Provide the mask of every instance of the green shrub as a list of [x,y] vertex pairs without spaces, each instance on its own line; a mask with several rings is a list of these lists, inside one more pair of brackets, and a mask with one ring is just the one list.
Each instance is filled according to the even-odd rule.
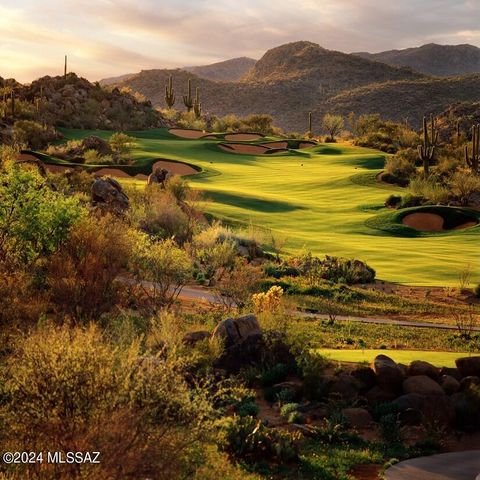
[[385,206],[391,208],[397,208],[401,205],[402,201],[402,196],[393,194],[390,194],[385,201]]
[[416,173],[415,160],[412,160],[408,154],[402,153],[405,151],[401,151],[395,155],[390,157],[386,160],[385,167],[385,172],[391,175],[396,178],[404,180],[408,180]]
[[278,383],[282,382],[288,376],[289,370],[287,366],[282,363],[278,363],[272,367],[261,372],[260,379],[262,386],[271,386]]
[[298,411],[299,405],[298,403],[285,403],[287,404],[283,404],[280,410],[280,414],[285,417],[289,415],[290,413]]
[[55,130],[51,127],[44,126],[37,122],[29,120],[19,120],[14,123],[13,130],[13,137],[15,142],[19,145],[38,150],[43,148],[50,142],[58,138],[58,135]]
[[237,408],[237,412],[240,417],[248,417],[246,416],[256,417],[259,411],[259,407],[255,401],[250,399],[248,399],[248,401],[241,402],[239,406]]
[[303,424],[305,421],[304,415],[300,412],[296,411],[292,412],[290,412],[287,419],[288,423],[293,424],[291,423],[299,424]]
[[298,459],[299,443],[301,436],[298,432],[293,433],[276,429],[271,429],[263,425],[262,422],[251,417],[230,417],[224,419],[220,424],[220,432],[218,441],[221,449],[238,458],[253,462],[261,460],[266,461],[274,459],[285,462],[294,461]]

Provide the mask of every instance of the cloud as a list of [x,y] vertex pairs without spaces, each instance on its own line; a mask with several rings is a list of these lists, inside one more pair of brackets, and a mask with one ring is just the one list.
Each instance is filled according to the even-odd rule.
[[291,41],[308,40],[316,42],[327,48],[345,51],[378,51],[394,48],[404,48],[430,42],[445,43],[472,43],[480,46],[480,37],[478,26],[480,19],[480,0],[404,0],[400,2],[386,2],[382,0],[296,0],[294,4],[289,0],[187,0],[81,0],[3,0],[0,9],[0,71],[1,76],[14,75],[24,80],[44,62],[45,73],[49,73],[49,66],[60,64],[64,53],[68,53],[77,72],[95,79],[105,76],[136,71],[145,68],[160,68],[207,63],[244,55],[258,58],[269,48]]

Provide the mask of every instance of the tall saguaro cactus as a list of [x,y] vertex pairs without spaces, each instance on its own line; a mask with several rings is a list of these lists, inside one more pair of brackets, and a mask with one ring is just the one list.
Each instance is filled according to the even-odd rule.
[[184,104],[186,107],[188,112],[190,112],[192,109],[194,105],[194,101],[191,92],[191,81],[189,78],[188,83],[188,93],[187,95],[183,95],[183,100]]
[[310,136],[312,133],[312,112],[309,112],[308,115],[308,132]]
[[64,78],[66,78],[67,74],[67,55],[65,55],[64,60]]
[[165,86],[165,101],[169,109],[170,108],[171,109],[175,103],[175,99],[176,99],[174,90],[172,76],[170,75],[168,83],[169,84]]
[[428,178],[430,171],[430,163],[434,160],[435,154],[435,150],[438,140],[438,132],[435,126],[435,119],[432,114],[430,117],[430,134],[429,130],[426,117],[423,117],[423,144],[418,147],[418,152],[420,160],[422,160],[424,172],[424,176]]
[[194,101],[193,107],[195,115],[195,116],[198,120],[201,116],[202,112],[202,105],[200,101],[199,89],[197,86],[196,91],[196,95]]
[[480,160],[480,124],[472,126],[472,153],[470,157],[469,152],[468,145],[465,146],[465,159],[468,166],[471,170],[473,174],[479,174],[480,172],[479,168]]

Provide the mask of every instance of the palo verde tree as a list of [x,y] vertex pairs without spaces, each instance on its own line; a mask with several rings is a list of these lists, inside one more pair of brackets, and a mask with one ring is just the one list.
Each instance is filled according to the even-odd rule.
[[479,169],[480,151],[480,124],[472,126],[472,153],[470,156],[468,145],[465,146],[465,157],[466,163],[470,169],[472,173],[476,175],[476,174],[480,173]]
[[168,85],[165,86],[165,100],[166,104],[170,109],[174,106],[176,98],[173,86],[173,82],[172,77],[170,74]]
[[435,119],[432,114],[430,117],[430,127],[428,127],[426,117],[423,117],[423,144],[418,146],[418,153],[419,157],[422,162],[424,171],[424,176],[428,178],[430,171],[430,166],[433,161],[435,157],[435,149],[437,145],[438,139],[438,131],[435,125]]
[[199,89],[197,86],[196,91],[196,95],[194,101],[193,107],[196,119],[200,119],[202,111],[202,105],[200,100]]
[[341,132],[344,127],[344,121],[342,116],[330,114],[326,114],[323,118],[322,124],[323,128],[329,135],[330,141],[333,142],[335,141],[335,137]]
[[188,83],[188,93],[187,95],[183,95],[183,100],[184,104],[186,107],[189,113],[192,109],[194,105],[194,100],[192,96],[191,81],[189,78]]

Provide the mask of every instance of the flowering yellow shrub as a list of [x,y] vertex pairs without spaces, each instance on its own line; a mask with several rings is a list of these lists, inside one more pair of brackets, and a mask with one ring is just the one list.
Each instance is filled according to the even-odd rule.
[[267,292],[263,292],[252,295],[252,300],[254,308],[257,313],[268,312],[275,313],[280,309],[284,292],[282,288],[278,286],[272,286]]

